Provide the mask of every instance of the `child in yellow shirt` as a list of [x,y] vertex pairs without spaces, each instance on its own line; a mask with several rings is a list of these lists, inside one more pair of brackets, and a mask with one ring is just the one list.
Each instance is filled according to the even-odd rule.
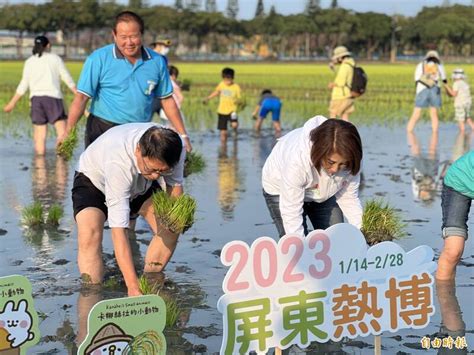
[[235,71],[231,68],[226,67],[222,71],[222,80],[208,97],[204,99],[204,103],[206,103],[213,98],[219,96],[219,105],[217,110],[218,116],[218,123],[217,127],[220,132],[220,136],[221,142],[226,142],[227,138],[227,130],[228,122],[231,121],[231,126],[236,133],[238,126],[237,107],[241,97],[241,90],[239,85],[234,82]]

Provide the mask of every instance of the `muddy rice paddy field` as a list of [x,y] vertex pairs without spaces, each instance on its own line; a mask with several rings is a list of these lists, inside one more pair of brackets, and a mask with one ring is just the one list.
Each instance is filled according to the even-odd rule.
[[[87,312],[99,300],[126,296],[113,255],[110,230],[105,230],[103,248],[107,271],[106,284],[102,289],[86,289],[81,287],[76,260],[77,238],[72,213],[71,190],[75,164],[83,147],[78,147],[71,162],[65,162],[54,154],[54,138],[49,140],[46,157],[35,157],[32,150],[31,125],[27,116],[27,103],[23,102],[24,107],[12,115],[0,114],[0,195],[3,201],[0,208],[0,277],[15,274],[27,276],[33,285],[35,305],[40,317],[41,341],[28,352],[32,354],[75,354],[77,339],[85,336]],[[182,72],[193,78],[192,90],[199,92],[188,101],[188,120],[194,148],[204,156],[207,166],[201,174],[189,176],[184,187],[198,202],[197,220],[193,227],[181,237],[176,251],[165,272],[154,277],[162,286],[162,291],[178,300],[180,312],[176,326],[165,331],[169,354],[214,354],[219,352],[222,336],[222,315],[217,311],[216,302],[222,294],[222,284],[227,268],[220,263],[220,251],[227,242],[238,239],[249,243],[261,236],[278,237],[264,202],[260,180],[262,167],[275,142],[269,123],[265,121],[265,129],[259,137],[252,132],[249,113],[256,99],[249,100],[248,108],[242,114],[242,129],[238,135],[231,137],[225,146],[221,146],[215,126],[214,107],[201,108],[199,101],[202,96],[214,87],[218,76],[200,80],[199,75],[207,78],[206,71],[192,72],[188,63]],[[390,77],[397,78],[393,87],[378,89],[391,91],[402,96],[382,96],[371,104],[368,98],[363,98],[354,117],[364,144],[363,181],[360,194],[363,202],[376,197],[382,198],[399,211],[407,225],[408,235],[398,243],[407,251],[423,244],[433,247],[437,259],[442,246],[439,186],[423,200],[413,179],[413,169],[417,161],[424,158],[433,168],[433,177],[437,182],[444,167],[461,155],[474,148],[474,133],[459,134],[455,123],[451,120],[452,102],[446,101],[438,136],[433,136],[428,123],[420,123],[413,135],[406,135],[404,124],[412,108],[414,90],[401,89],[403,80],[411,80],[414,66]],[[418,354],[438,351],[421,349],[422,336],[465,335],[469,348],[455,353],[471,353],[474,348],[474,248],[472,240],[468,240],[455,285],[436,285],[435,312],[428,327],[421,330],[407,330],[382,335],[382,353],[387,354]],[[302,124],[311,114],[326,113],[327,97],[311,105],[312,97],[330,80],[330,74],[315,81],[321,87],[315,91],[305,89],[311,84],[305,81],[286,95],[287,105],[282,120],[285,131]],[[46,207],[59,202],[65,213],[58,228],[33,229],[21,225],[21,209],[38,200]],[[292,354],[329,353],[373,354],[373,336],[323,345],[315,344],[305,351],[294,347],[285,352]],[[143,266],[144,252],[152,236],[145,222],[140,219],[131,241],[138,270]],[[20,74],[8,76],[9,84],[0,89],[0,102],[3,107]],[[252,77],[251,68],[241,67],[242,77]],[[257,95],[263,84],[255,82],[252,97]],[[302,80],[307,78],[303,69],[293,74]],[[371,67],[372,78],[383,69]],[[287,81],[272,79],[275,88]],[[471,210],[470,230],[474,230],[474,218]],[[72,69],[76,79],[78,70]],[[199,111],[204,109],[201,121]]]

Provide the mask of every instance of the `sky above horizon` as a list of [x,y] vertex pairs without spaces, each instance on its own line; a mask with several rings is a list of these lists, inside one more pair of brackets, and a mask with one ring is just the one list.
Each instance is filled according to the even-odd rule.
[[[395,14],[401,14],[407,16],[415,16],[424,6],[441,6],[445,0],[338,0],[339,7],[353,10],[359,12],[364,12],[371,11],[390,15]],[[307,0],[264,0],[264,9],[267,14],[269,10],[274,5],[277,12],[286,15],[300,13],[304,11]],[[239,19],[249,19],[253,18],[255,13],[257,0],[239,0]],[[159,5],[174,6],[176,0],[144,0],[148,5]],[[43,3],[46,1],[38,0],[31,0],[27,1],[19,0],[0,0],[0,5],[20,3]],[[472,5],[474,0],[449,0],[450,4]],[[228,0],[216,0],[218,11],[225,12],[226,5]],[[320,0],[321,7],[326,8],[330,6],[331,0]],[[123,4],[127,4],[128,0],[118,0],[117,2]],[[204,4],[205,0],[200,0]],[[186,4],[186,0],[182,1]]]

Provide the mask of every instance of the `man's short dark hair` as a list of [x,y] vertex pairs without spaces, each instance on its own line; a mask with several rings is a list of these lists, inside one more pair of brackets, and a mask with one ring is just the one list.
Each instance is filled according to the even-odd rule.
[[222,70],[222,77],[225,78],[229,78],[233,79],[234,78],[235,72],[232,68],[227,67]]
[[176,132],[168,128],[156,126],[152,126],[142,136],[139,141],[140,150],[143,157],[160,160],[168,165],[168,167],[173,168],[179,161],[183,146],[181,139]]
[[261,93],[262,96],[268,94],[270,94],[271,96],[272,92],[270,89],[269,89],[264,89]]
[[116,33],[118,23],[123,22],[134,22],[138,24],[139,26],[140,33],[143,34],[144,32],[144,22],[142,18],[138,15],[135,13],[131,11],[123,11],[116,16],[113,29],[114,33]]

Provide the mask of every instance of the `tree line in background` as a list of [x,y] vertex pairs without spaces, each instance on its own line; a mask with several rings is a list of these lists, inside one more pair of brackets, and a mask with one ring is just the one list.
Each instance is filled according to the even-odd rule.
[[54,0],[41,4],[15,4],[5,5],[0,8],[0,28],[18,32],[18,48],[26,34],[38,34],[61,30],[67,55],[69,46],[85,48],[86,53],[111,41],[110,32],[115,15],[126,8],[135,11],[143,17],[146,25],[145,42],[164,37],[173,39],[181,53],[207,54],[212,53],[234,56],[244,55],[262,58],[304,58],[327,57],[335,46],[344,44],[359,56],[369,60],[378,57],[394,59],[397,54],[421,54],[427,49],[438,49],[443,55],[474,56],[474,6],[450,5],[448,1],[442,7],[424,7],[414,18],[398,15],[391,16],[373,12],[360,13],[338,7],[337,0],[332,0],[330,8],[321,8],[319,0],[308,0],[303,14],[285,15],[277,13],[274,7],[265,12],[263,0],[257,0],[254,19],[248,20],[236,20],[239,9],[238,0],[228,0],[225,14],[217,11],[216,0],[205,0],[204,4],[199,0],[176,0],[174,7],[160,6],[148,6],[141,0],[130,0],[127,7],[111,1],[89,0]]

